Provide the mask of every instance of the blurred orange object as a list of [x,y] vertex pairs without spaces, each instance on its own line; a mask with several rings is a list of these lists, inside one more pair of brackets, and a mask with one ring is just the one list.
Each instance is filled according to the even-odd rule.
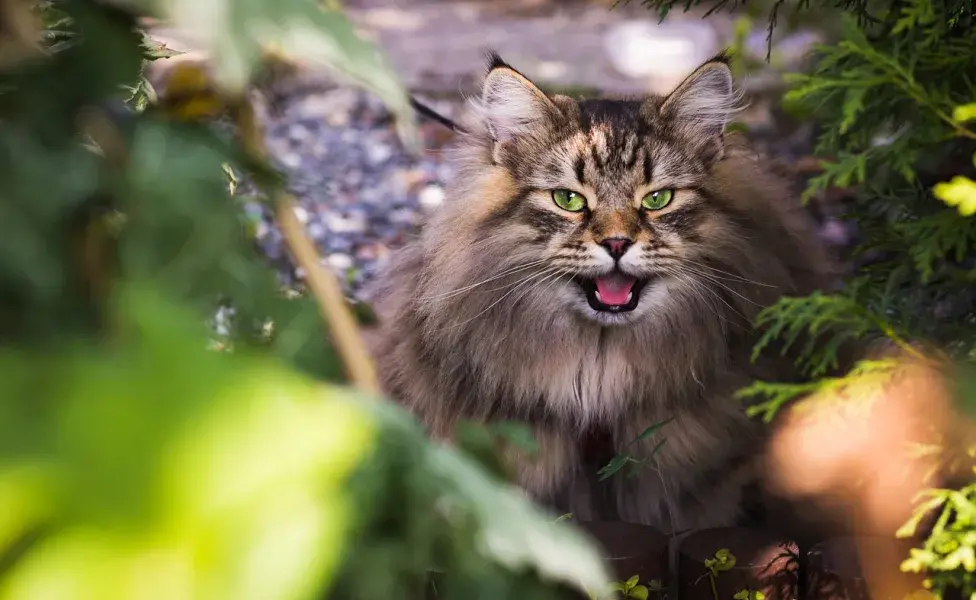
[[[911,516],[915,497],[921,490],[940,485],[931,475],[940,473],[941,452],[917,452],[919,444],[929,446],[946,443],[961,420],[952,415],[950,395],[945,376],[935,364],[912,358],[897,360],[883,382],[876,378],[866,381],[853,380],[843,388],[814,395],[792,410],[775,436],[769,458],[770,486],[788,497],[811,500],[818,504],[846,512],[845,519],[853,524],[857,535],[893,538],[896,530]],[[894,550],[883,551],[860,544],[859,551],[865,577],[875,598],[902,598],[916,589],[905,589],[905,579],[890,576],[905,557]]]

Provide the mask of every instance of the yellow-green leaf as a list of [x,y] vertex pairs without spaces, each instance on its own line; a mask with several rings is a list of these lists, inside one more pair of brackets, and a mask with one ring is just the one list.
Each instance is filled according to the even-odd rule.
[[976,120],[976,102],[955,107],[953,114],[953,120],[960,122],[965,122],[971,120]]
[[944,182],[936,184],[933,188],[933,192],[935,196],[950,206],[956,207],[960,214],[964,216],[970,216],[976,213],[976,183],[968,178],[962,175],[953,177],[949,182]]

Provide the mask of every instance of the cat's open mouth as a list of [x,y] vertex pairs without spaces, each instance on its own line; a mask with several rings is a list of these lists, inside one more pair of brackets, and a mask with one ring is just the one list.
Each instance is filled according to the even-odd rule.
[[580,285],[585,294],[589,306],[596,311],[617,313],[632,311],[637,307],[641,291],[650,279],[639,279],[616,271],[610,274],[594,278],[575,277],[575,281]]

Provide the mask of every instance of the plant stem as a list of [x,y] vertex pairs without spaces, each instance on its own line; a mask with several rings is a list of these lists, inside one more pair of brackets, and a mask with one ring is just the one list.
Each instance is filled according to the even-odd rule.
[[[276,192],[274,196],[275,216],[285,241],[296,263],[305,273],[306,283],[315,300],[321,315],[328,325],[335,348],[339,354],[348,377],[354,385],[364,391],[379,394],[380,388],[373,363],[367,351],[354,317],[347,304],[339,282],[331,271],[322,268],[317,250],[308,237],[304,227],[295,214],[296,203],[293,197],[283,192]],[[236,107],[236,120],[245,151],[253,158],[263,160],[265,155],[265,149],[253,107],[246,99]]]
[[365,346],[354,317],[348,307],[338,281],[331,272],[321,267],[317,251],[305,232],[304,227],[295,215],[295,200],[282,192],[276,199],[275,214],[285,240],[297,263],[305,272],[306,282],[317,303],[321,314],[329,326],[333,341],[351,381],[362,390],[379,394],[380,390],[374,366]]

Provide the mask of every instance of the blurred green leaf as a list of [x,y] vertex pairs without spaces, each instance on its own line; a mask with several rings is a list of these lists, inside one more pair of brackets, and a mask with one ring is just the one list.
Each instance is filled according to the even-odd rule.
[[540,451],[539,444],[534,436],[530,427],[523,423],[511,421],[503,421],[490,424],[490,429],[504,441],[511,444],[519,450],[527,454],[532,455]]
[[341,10],[323,6],[315,0],[278,0],[272,3],[264,0],[190,2],[171,0],[110,0],[116,5],[156,14],[190,37],[212,60],[213,77],[219,88],[235,96],[241,94],[266,57],[273,55],[311,67],[324,67],[341,76],[376,93],[396,115],[402,139],[408,148],[419,151],[419,140],[415,127],[415,117],[407,95],[384,54],[372,44],[359,36]]
[[[153,293],[126,286],[118,298],[117,323],[124,335],[119,348],[82,345],[58,354],[8,353],[0,358],[0,393],[4,418],[0,430],[6,445],[18,451],[2,455],[8,464],[19,455],[28,459],[23,468],[0,468],[0,489],[6,489],[5,502],[30,525],[25,509],[46,517],[51,531],[26,552],[0,584],[0,598],[42,597],[53,592],[60,598],[144,598],[149,591],[161,598],[223,598],[286,599],[311,598],[339,564],[350,505],[342,481],[372,449],[373,419],[346,391],[322,387],[271,362],[257,362],[250,357],[209,352],[201,344],[203,329],[188,312],[176,309]],[[41,409],[23,404],[25,385],[35,387]],[[43,373],[52,383],[39,390],[25,373]],[[47,491],[32,508],[23,500]],[[47,456],[40,472],[31,456]],[[57,487],[44,484],[56,473]],[[254,569],[257,556],[266,564]]]

